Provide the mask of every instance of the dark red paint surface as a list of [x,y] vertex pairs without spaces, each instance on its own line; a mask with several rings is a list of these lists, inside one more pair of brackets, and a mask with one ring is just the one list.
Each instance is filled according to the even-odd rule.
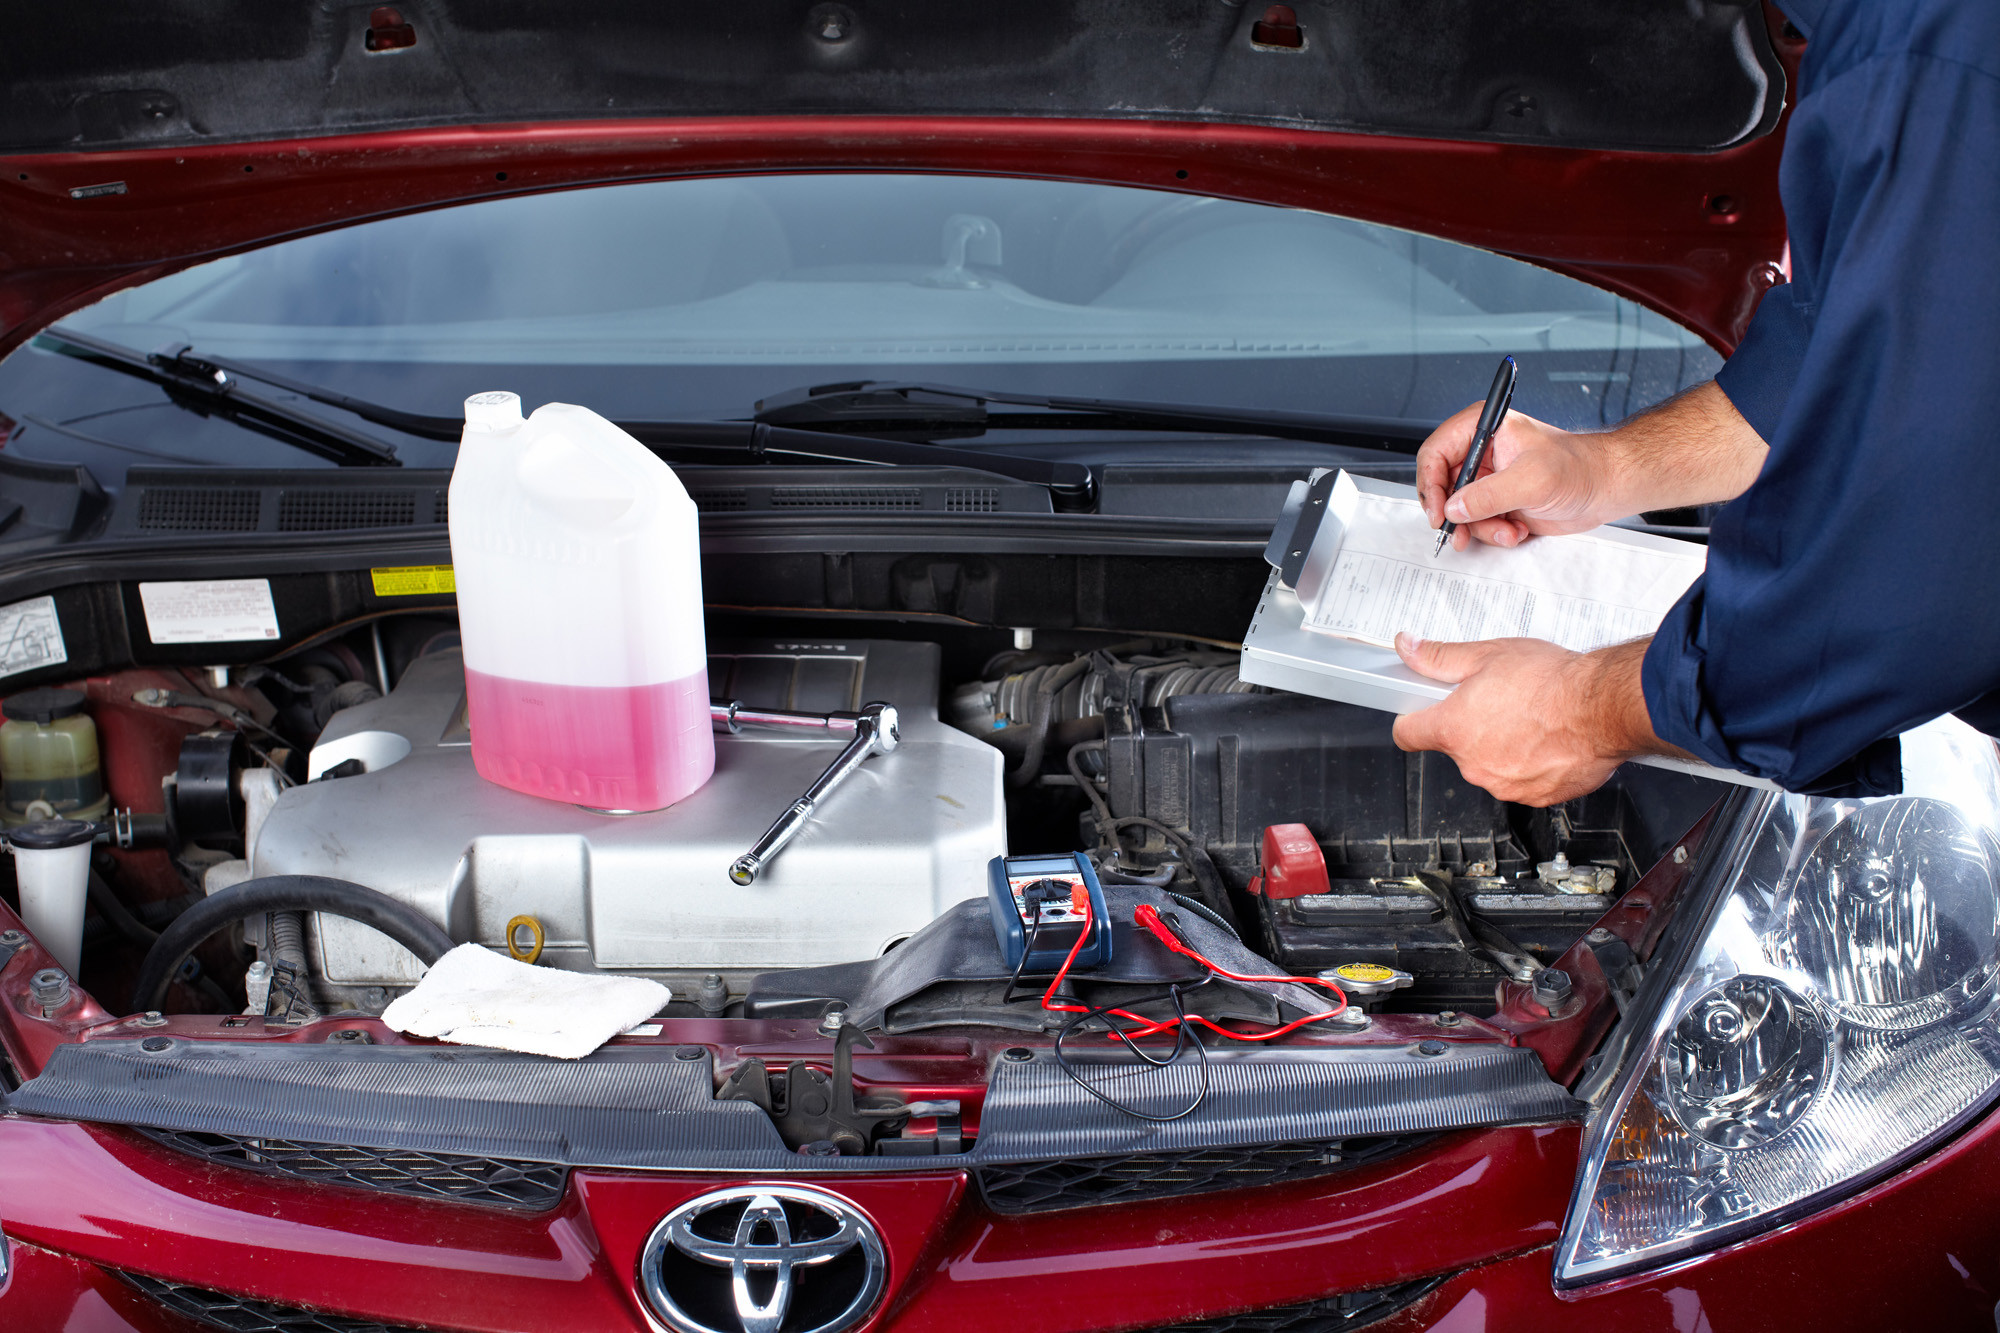
[[[1557,1296],[1549,1273],[1579,1139],[1574,1127],[1528,1127],[1452,1134],[1398,1161],[1290,1186],[1019,1218],[991,1215],[959,1172],[815,1182],[854,1202],[881,1228],[890,1260],[889,1290],[871,1328],[947,1333],[1147,1327],[1452,1272],[1443,1289],[1377,1330],[1675,1330],[1986,1330],[2000,1289],[2000,1128],[1990,1118],[1929,1160],[1808,1221],[1659,1275],[1577,1295]],[[410,1199],[202,1165],[123,1132],[15,1119],[0,1123],[0,1159],[10,1163],[0,1216],[16,1256],[16,1275],[0,1294],[0,1328],[170,1329],[103,1276],[100,1264],[348,1315],[466,1330],[643,1330],[632,1278],[647,1233],[672,1206],[735,1178],[578,1172],[562,1205],[540,1215]]]
[[[838,117],[610,121],[446,128],[259,143],[0,157],[0,353],[42,325],[119,287],[281,236],[484,197],[633,179],[811,170],[943,171],[1130,184],[1322,210],[1413,229],[1537,261],[1653,306],[1728,349],[1777,271],[1786,235],[1775,181],[1781,134],[1716,154],[1619,153],[1226,125],[1016,118]],[[122,180],[126,193],[77,200],[71,188]],[[1727,194],[1734,211],[1717,215],[1709,202]]]

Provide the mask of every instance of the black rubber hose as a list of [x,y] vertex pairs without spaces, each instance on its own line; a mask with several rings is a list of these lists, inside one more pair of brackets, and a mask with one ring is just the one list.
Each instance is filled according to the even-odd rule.
[[215,932],[240,919],[267,912],[298,911],[324,912],[368,925],[414,953],[425,965],[435,964],[455,943],[440,927],[412,907],[362,885],[329,877],[290,875],[254,879],[207,896],[177,918],[154,943],[143,962],[133,991],[135,1008],[140,1011],[160,1009],[173,976],[193,950]]
[[149,946],[158,939],[158,932],[147,926],[132,914],[110,885],[93,869],[87,878],[87,894],[89,902],[98,910],[100,916],[119,933],[134,943]]
[[1057,696],[1067,685],[1085,672],[1091,666],[1089,657],[1079,656],[1064,664],[1046,672],[1033,694],[1029,721],[1030,739],[1020,764],[1009,776],[1010,784],[1020,786],[1032,782],[1038,774],[1050,733],[1054,725],[1052,714]]

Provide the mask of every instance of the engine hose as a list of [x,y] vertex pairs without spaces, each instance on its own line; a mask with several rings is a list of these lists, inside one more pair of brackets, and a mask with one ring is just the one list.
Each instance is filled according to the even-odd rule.
[[1009,776],[1010,784],[1020,786],[1032,782],[1038,774],[1053,721],[1052,714],[1056,694],[1090,667],[1090,658],[1078,657],[1046,673],[1036,689],[1031,706],[1031,715],[1028,723],[1030,740],[1019,765]]
[[296,911],[273,912],[270,916],[270,951],[274,962],[282,961],[291,965],[295,972],[303,973],[305,962],[303,915]]
[[87,880],[87,895],[90,903],[105,921],[128,940],[138,944],[150,946],[158,937],[158,932],[147,926],[130,911],[109,885],[96,871],[92,869]]
[[426,965],[434,964],[455,945],[448,934],[416,909],[367,887],[348,881],[319,876],[289,875],[254,879],[210,895],[175,919],[152,946],[142,964],[133,993],[135,1010],[160,1009],[174,974],[194,949],[212,934],[238,920],[261,913],[324,912],[371,926],[413,953]]

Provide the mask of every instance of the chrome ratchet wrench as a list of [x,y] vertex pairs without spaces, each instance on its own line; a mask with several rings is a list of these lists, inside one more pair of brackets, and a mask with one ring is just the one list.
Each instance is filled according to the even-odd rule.
[[747,728],[851,738],[846,746],[816,781],[780,815],[750,849],[730,864],[729,878],[739,886],[748,886],[813,816],[819,803],[869,758],[895,750],[900,739],[897,711],[892,705],[876,702],[867,703],[860,711],[819,714],[752,709],[735,702],[710,703],[713,729],[735,735]]

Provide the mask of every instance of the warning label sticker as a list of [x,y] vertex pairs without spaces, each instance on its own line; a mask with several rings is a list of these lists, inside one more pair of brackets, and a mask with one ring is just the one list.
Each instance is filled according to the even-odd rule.
[[380,597],[451,594],[455,593],[454,567],[450,565],[383,568],[370,569],[374,595]]
[[37,668],[67,662],[66,648],[52,596],[44,596],[0,607],[0,676],[11,675]]
[[151,641],[156,644],[225,642],[276,639],[281,634],[268,580],[260,579],[141,583],[139,589]]

